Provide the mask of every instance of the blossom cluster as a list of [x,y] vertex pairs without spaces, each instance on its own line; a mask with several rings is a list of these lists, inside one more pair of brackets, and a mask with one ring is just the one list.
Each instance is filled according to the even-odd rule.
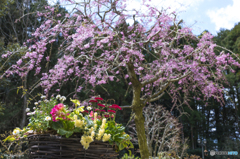
[[[30,108],[27,108],[26,111],[30,117],[28,126],[22,130],[18,128],[14,129],[12,135],[15,138],[26,136],[32,133],[42,134],[53,130],[57,130],[54,132],[64,136],[69,137],[74,133],[78,133],[82,134],[80,142],[83,145],[84,149],[88,149],[91,142],[98,140],[104,142],[119,142],[114,140],[114,135],[124,134],[122,133],[123,129],[121,127],[118,133],[115,127],[115,114],[117,110],[121,110],[121,107],[115,104],[109,105],[103,103],[103,99],[99,97],[96,97],[90,100],[88,106],[81,106],[80,101],[76,99],[69,99],[74,103],[76,107],[70,111],[67,106],[62,103],[60,103],[56,100],[60,100],[62,102],[67,99],[63,96],[57,95],[55,99],[52,95],[52,98],[46,102],[46,96],[42,96],[43,101],[39,101],[34,103],[36,107],[34,107],[34,112],[30,112]],[[130,139],[125,136],[128,141]],[[94,109],[95,106],[99,109]]]
[[92,117],[94,112],[98,112],[100,114],[96,117],[99,119],[102,119],[103,117],[108,118],[114,118],[115,115],[117,110],[122,110],[122,108],[116,104],[114,104],[107,106],[99,102],[103,102],[103,99],[99,97],[96,97],[94,98],[90,100],[89,99],[89,103],[92,105],[87,107],[87,111],[86,109],[83,113],[89,113],[88,109],[92,109],[94,110],[90,112],[90,117]]
[[68,112],[64,109],[64,105],[61,103],[59,104],[54,106],[51,112],[50,113],[52,116],[52,120],[55,122],[59,121],[59,119],[67,120],[71,119],[69,117],[69,113],[66,113]]
[[97,126],[96,121],[100,119],[97,119],[97,113],[94,113],[94,126],[89,129],[87,133],[86,133],[82,136],[80,141],[84,148],[84,149],[88,149],[90,143],[94,141],[94,137],[98,140],[101,140],[101,138],[103,142],[105,142],[109,140],[111,136],[111,134],[104,133],[105,130],[106,118],[103,118],[102,120],[102,124],[99,129],[97,134],[96,137],[95,136],[95,131],[97,131]]

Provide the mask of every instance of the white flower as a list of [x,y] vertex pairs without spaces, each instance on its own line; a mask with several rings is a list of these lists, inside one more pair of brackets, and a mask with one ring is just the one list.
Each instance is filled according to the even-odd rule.
[[87,110],[91,110],[92,109],[89,105],[87,108]]
[[50,121],[51,119],[52,118],[48,116],[46,117],[45,118],[46,121]]
[[28,130],[27,133],[33,133],[33,130]]
[[61,96],[59,95],[57,95],[56,98],[57,99],[61,98]]
[[13,135],[16,135],[20,133],[21,132],[17,129],[16,128],[13,132]]
[[36,108],[37,107],[33,107],[34,111]]
[[62,101],[65,101],[67,99],[65,98],[67,97],[64,96],[60,97],[61,102]]
[[63,106],[66,107],[66,105]]
[[42,97],[41,95],[41,99],[45,99],[47,97],[43,95]]
[[34,115],[35,114],[35,110],[34,112],[30,112],[26,114],[28,115]]
[[38,103],[41,103],[41,100],[39,100]]
[[50,102],[46,99],[43,101],[46,103]]
[[38,102],[35,102],[34,105],[38,105]]
[[26,108],[26,112],[29,112],[30,110],[30,108]]

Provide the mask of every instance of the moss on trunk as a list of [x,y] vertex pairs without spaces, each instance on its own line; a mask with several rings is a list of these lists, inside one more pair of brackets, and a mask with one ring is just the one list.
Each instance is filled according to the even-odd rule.
[[128,63],[127,66],[127,68],[130,80],[132,82],[133,92],[132,108],[134,113],[135,113],[135,117],[134,119],[136,127],[137,134],[139,146],[141,157],[143,159],[149,159],[150,154],[148,149],[146,136],[145,133],[145,127],[144,125],[145,119],[143,115],[143,108],[144,106],[142,102],[140,101],[141,89],[142,86],[140,82],[139,82],[134,70],[134,67],[132,63]]

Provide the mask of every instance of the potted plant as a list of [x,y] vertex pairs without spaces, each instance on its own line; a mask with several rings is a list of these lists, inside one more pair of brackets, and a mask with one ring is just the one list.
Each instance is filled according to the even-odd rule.
[[63,96],[57,95],[56,98],[52,96],[50,100],[46,100],[46,96],[41,96],[41,101],[33,103],[36,105],[31,113],[29,108],[26,109],[27,113],[30,117],[28,125],[22,129],[18,128],[14,129],[12,135],[8,136],[5,140],[9,140],[25,138],[29,141],[29,154],[30,158],[105,158],[116,158],[118,149],[119,151],[127,147],[131,148],[133,146],[130,140],[130,136],[124,132],[125,128],[122,125],[115,122],[116,112],[122,108],[115,104],[110,105],[104,104],[103,98],[95,97],[88,101],[88,106],[81,106],[80,101],[70,99],[76,107],[72,109],[62,103],[67,99]]

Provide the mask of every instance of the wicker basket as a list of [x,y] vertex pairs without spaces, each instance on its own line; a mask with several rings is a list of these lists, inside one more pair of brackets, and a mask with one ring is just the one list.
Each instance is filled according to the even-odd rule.
[[116,159],[118,155],[113,146],[111,145],[107,142],[96,141],[92,142],[87,150],[84,149],[80,142],[80,138],[79,136],[75,138],[64,138],[60,136],[53,135],[47,134],[43,134],[45,135],[30,135],[28,136],[29,146],[29,158],[34,159],[32,158],[43,159],[67,159],[65,158],[72,159]]

